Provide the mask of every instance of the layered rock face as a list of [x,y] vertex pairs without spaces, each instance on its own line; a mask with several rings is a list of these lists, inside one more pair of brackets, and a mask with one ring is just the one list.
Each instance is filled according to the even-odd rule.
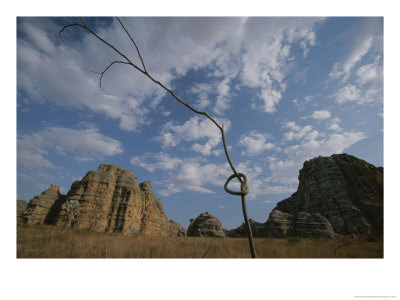
[[167,236],[169,233],[169,225],[168,220],[163,207],[161,200],[154,196],[152,186],[150,181],[145,181],[138,186],[140,186],[143,202],[141,225],[140,233],[148,235],[156,235]]
[[169,229],[168,236],[172,236],[185,237],[187,234],[187,230],[181,226],[181,225],[177,223],[172,220],[169,220],[168,225],[169,225]]
[[221,238],[225,236],[224,228],[223,228],[221,223],[216,217],[206,212],[201,214],[196,218],[190,220],[190,224],[187,230],[187,236],[204,237],[221,237]]
[[[348,235],[353,234],[367,234],[373,232],[381,232],[383,228],[383,168],[379,168],[353,156],[345,154],[341,154],[328,157],[319,157],[306,161],[299,173],[299,183],[298,190],[290,197],[278,203],[269,215],[268,220],[264,223],[260,223],[250,220],[254,237],[275,237],[282,238],[292,236],[310,237],[315,236],[332,237],[338,234]],[[244,223],[237,228],[227,232],[227,236],[236,237],[248,237],[247,227]]]
[[81,228],[86,228],[101,232],[120,232],[128,234],[138,234],[168,236],[170,227],[160,199],[154,196],[151,182],[147,181],[139,184],[133,172],[117,166],[102,163],[96,171],[89,171],[83,179],[73,183],[70,190],[66,196],[59,194],[58,187],[53,185],[46,191],[31,200],[24,215],[27,224],[55,224],[59,226]]
[[282,237],[294,235],[301,236],[331,236],[335,234],[367,234],[373,231],[383,231],[383,168],[378,168],[353,156],[345,154],[340,154],[329,157],[318,157],[305,162],[299,174],[299,186],[297,191],[290,197],[278,203],[265,224],[266,230],[273,236]]
[[139,185],[136,178],[132,172],[113,165],[101,164],[97,171],[89,171],[81,181],[77,181],[73,183],[70,190],[67,195],[65,203],[61,206],[60,215],[57,221],[57,225],[68,226],[80,228],[89,228],[101,232],[121,232],[131,234],[166,235],[168,231],[167,218],[165,214],[160,200],[154,197],[150,181]]
[[24,222],[30,225],[37,225],[47,223],[52,224],[54,220],[57,216],[59,207],[65,200],[65,196],[59,193],[59,186],[51,184],[49,188],[45,191],[31,199],[28,204],[22,216]]
[[[250,225],[252,229],[252,232],[253,236],[258,237],[266,237],[269,235],[268,234],[265,228],[265,223],[260,223],[255,221],[251,219],[249,219]],[[246,224],[242,223],[238,228],[230,230],[226,232],[226,236],[231,237],[247,237],[248,235],[248,229]]]
[[314,236],[331,237],[335,236],[335,232],[333,230],[329,221],[319,213],[298,212],[300,213],[294,215],[277,210],[273,210],[270,214],[269,218],[264,225],[266,236],[269,236],[281,238],[292,236],[310,237]]
[[17,217],[22,217],[23,214],[28,204],[25,200],[17,200]]

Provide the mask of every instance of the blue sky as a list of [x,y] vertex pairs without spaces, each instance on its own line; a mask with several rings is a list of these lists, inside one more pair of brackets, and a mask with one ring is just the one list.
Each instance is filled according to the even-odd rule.
[[[325,18],[290,18],[268,17],[238,18],[228,17],[206,18],[121,18],[138,45],[149,73],[169,87],[181,98],[199,110],[204,110],[224,125],[231,158],[238,171],[246,174],[249,181],[248,210],[249,218],[265,223],[272,208],[296,190],[298,172],[305,160],[321,155],[326,156],[336,153],[352,154],[378,166],[383,166],[383,18],[351,17]],[[228,195],[223,189],[224,181],[232,174],[224,155],[219,131],[209,120],[193,113],[140,73],[127,66],[115,65],[103,76],[102,91],[99,87],[99,76],[86,70],[102,71],[119,56],[77,27],[64,30],[64,44],[58,36],[58,30],[70,21],[64,18],[21,18],[17,19],[17,198],[27,200],[46,189],[52,183],[59,185],[63,194],[68,191],[73,181],[81,179],[87,171],[96,169],[100,163],[116,164],[133,171],[140,182],[150,180],[156,195],[162,200],[167,216],[186,227],[191,219],[206,211],[218,217],[227,229],[235,228],[243,222],[240,197]],[[100,35],[121,49],[140,65],[135,49],[116,20],[109,18],[89,18],[89,22]]]

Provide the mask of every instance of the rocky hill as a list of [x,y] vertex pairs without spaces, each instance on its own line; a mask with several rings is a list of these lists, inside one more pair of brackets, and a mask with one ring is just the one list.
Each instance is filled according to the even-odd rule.
[[62,203],[65,202],[65,195],[60,194],[59,190],[59,186],[51,184],[49,188],[40,194],[31,199],[28,204],[22,216],[24,222],[30,225],[49,224],[53,224],[55,220],[58,213],[58,210]]
[[28,204],[27,203],[25,200],[17,200],[17,217],[21,217],[25,210]]
[[221,238],[225,236],[224,228],[223,228],[221,223],[214,215],[207,213],[209,212],[205,212],[200,214],[197,218],[190,220],[190,224],[187,231],[187,236],[200,237],[221,237]]
[[119,232],[127,234],[138,234],[166,236],[179,230],[169,228],[176,225],[169,222],[163,208],[162,201],[154,196],[151,181],[146,181],[139,184],[133,172],[117,166],[102,163],[96,171],[89,171],[83,179],[73,183],[67,195],[60,194],[58,185],[51,185],[47,190],[33,198],[28,204],[23,215],[24,221],[28,224],[51,224],[65,227],[86,228],[101,232]]
[[187,235],[187,229],[184,228],[179,224],[172,220],[169,220],[169,236],[174,236],[183,237]]
[[[329,237],[338,234],[367,234],[373,232],[382,232],[383,228],[383,168],[374,166],[353,156],[345,154],[338,154],[327,157],[319,157],[306,161],[299,173],[299,185],[297,191],[290,197],[279,202],[270,214],[268,220],[264,223],[253,222],[252,226],[256,236],[286,237],[291,236],[324,236]],[[248,233],[243,223],[240,227],[229,232],[229,236],[244,236]]]
[[[139,184],[133,172],[113,165],[101,164],[97,171],[89,171],[83,179],[73,183],[67,195],[62,195],[57,185],[52,185],[45,191],[31,200],[22,215],[23,220],[28,224],[50,224],[66,227],[86,228],[102,232],[119,232],[127,234],[140,234],[164,236],[247,237],[247,227],[243,224],[234,230],[226,231],[216,217],[208,213],[202,213],[195,219],[191,219],[187,230],[180,225],[167,219],[161,200],[155,197],[150,180]],[[250,220],[254,237],[280,237],[299,236],[303,237],[316,236],[332,237],[338,234],[364,234],[383,231],[383,168],[374,166],[353,156],[345,154],[340,154],[327,157],[319,157],[306,161],[299,173],[299,185],[297,191],[288,198],[279,202],[269,215],[265,224]],[[20,202],[18,207],[20,212],[24,203]]]

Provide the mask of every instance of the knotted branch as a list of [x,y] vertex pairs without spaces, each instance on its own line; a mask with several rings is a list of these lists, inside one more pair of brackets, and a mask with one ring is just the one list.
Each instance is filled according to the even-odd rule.
[[[189,104],[181,99],[170,89],[150,75],[147,70],[142,56],[138,47],[132,36],[126,28],[120,18],[116,17],[116,18],[134,46],[141,62],[142,68],[130,60],[127,55],[122,52],[113,45],[102,38],[93,30],[88,26],[82,17],[80,17],[80,23],[72,18],[68,18],[72,23],[63,26],[59,32],[60,38],[65,42],[62,37],[62,32],[69,27],[76,27],[83,28],[100,41],[112,49],[124,59],[124,61],[117,60],[110,63],[102,72],[98,72],[89,70],[88,71],[101,75],[99,79],[100,89],[101,87],[101,81],[105,73],[116,63],[126,64],[131,66],[146,76],[152,81],[169,93],[175,100],[182,104],[195,113],[204,116],[214,123],[221,133],[224,151],[228,162],[234,174],[232,176],[238,179],[242,187],[247,185],[242,178],[242,176],[236,170],[230,158],[228,151],[223,124],[221,125],[212,117],[206,112],[197,110]],[[242,198],[242,207],[244,218],[249,230],[249,241],[252,257],[256,259],[256,256],[251,227],[248,218],[245,203],[245,196],[248,192],[248,188],[246,194],[242,191],[240,194]]]

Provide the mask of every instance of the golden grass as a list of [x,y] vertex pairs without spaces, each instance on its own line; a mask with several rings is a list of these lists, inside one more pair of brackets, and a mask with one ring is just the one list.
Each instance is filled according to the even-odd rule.
[[[51,226],[24,226],[17,226],[17,258],[203,258],[250,258],[248,242],[247,238],[226,238],[220,239],[185,237],[165,237],[131,236],[117,234],[99,233],[87,230],[67,229]],[[325,241],[315,238],[295,238],[282,239],[264,238],[256,238],[255,242],[258,258],[383,258],[383,241],[381,237],[370,238],[366,237],[361,237],[354,241],[350,241],[347,237],[341,237],[334,241]]]

